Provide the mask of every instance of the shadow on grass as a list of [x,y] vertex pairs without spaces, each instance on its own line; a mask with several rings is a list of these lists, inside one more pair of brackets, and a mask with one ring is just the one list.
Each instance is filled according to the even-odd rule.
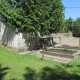
[[61,68],[56,66],[55,68],[51,68],[47,66],[42,69],[37,73],[36,72],[36,71],[29,67],[26,68],[26,73],[24,75],[25,80],[80,80],[80,76],[74,73],[72,74],[68,73],[65,69],[66,68]]
[[4,76],[8,73],[5,71],[11,68],[6,67],[2,67],[0,63],[0,80],[3,80]]
[[36,80],[36,75],[35,70],[31,69],[33,68],[27,67],[26,70],[26,74],[24,74],[25,80]]

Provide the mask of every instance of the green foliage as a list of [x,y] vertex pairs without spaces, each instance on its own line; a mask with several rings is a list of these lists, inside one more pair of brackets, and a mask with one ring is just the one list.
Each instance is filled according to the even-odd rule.
[[73,31],[73,27],[74,27],[73,23],[74,23],[73,19],[71,17],[65,20],[65,30],[66,32],[71,31]]
[[63,26],[63,29],[59,32],[67,32],[71,31],[72,32],[74,37],[80,37],[80,18],[78,18],[75,20],[74,21],[71,17],[63,21],[64,28]]
[[43,35],[44,34],[46,34],[59,31],[61,28],[62,30],[63,24],[63,20],[64,16],[63,12],[64,8],[63,3],[62,5],[61,0],[26,0],[28,1],[24,0],[1,0],[0,7],[1,8],[0,11],[0,16],[1,14],[4,19],[5,17],[6,22],[12,27],[24,28],[27,32],[32,32],[36,33],[39,32]]
[[78,37],[80,37],[80,18],[77,18],[75,22],[74,22],[73,35],[73,36]]

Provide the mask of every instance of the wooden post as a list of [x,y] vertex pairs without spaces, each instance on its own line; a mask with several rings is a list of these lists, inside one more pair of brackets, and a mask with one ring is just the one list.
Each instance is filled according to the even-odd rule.
[[42,62],[44,59],[44,44],[42,42],[42,47],[43,51],[42,56]]
[[79,50],[80,48],[80,37],[79,39]]
[[52,42],[52,45],[55,49],[55,46],[54,41],[52,36],[51,38]]
[[61,37],[59,37],[60,43],[61,45]]

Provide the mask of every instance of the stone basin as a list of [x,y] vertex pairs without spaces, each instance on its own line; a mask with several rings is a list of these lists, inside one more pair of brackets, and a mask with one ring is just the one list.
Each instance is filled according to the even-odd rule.
[[75,58],[79,56],[80,56],[80,50],[69,49],[61,48],[54,48],[52,49],[46,49],[45,51],[41,51],[42,54],[43,52],[45,56],[45,53],[47,55],[56,56],[68,58]]

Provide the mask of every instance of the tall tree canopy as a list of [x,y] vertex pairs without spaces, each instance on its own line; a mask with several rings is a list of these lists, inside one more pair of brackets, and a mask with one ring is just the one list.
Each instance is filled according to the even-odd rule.
[[10,26],[20,28],[24,28],[27,32],[31,32],[32,31],[36,33],[36,32],[40,32],[41,34],[45,34],[53,32],[56,32],[60,30],[61,28],[62,30],[63,24],[64,12],[63,14],[64,7],[61,1],[62,0],[0,0],[0,15],[3,16],[1,17],[5,19],[6,23]]

